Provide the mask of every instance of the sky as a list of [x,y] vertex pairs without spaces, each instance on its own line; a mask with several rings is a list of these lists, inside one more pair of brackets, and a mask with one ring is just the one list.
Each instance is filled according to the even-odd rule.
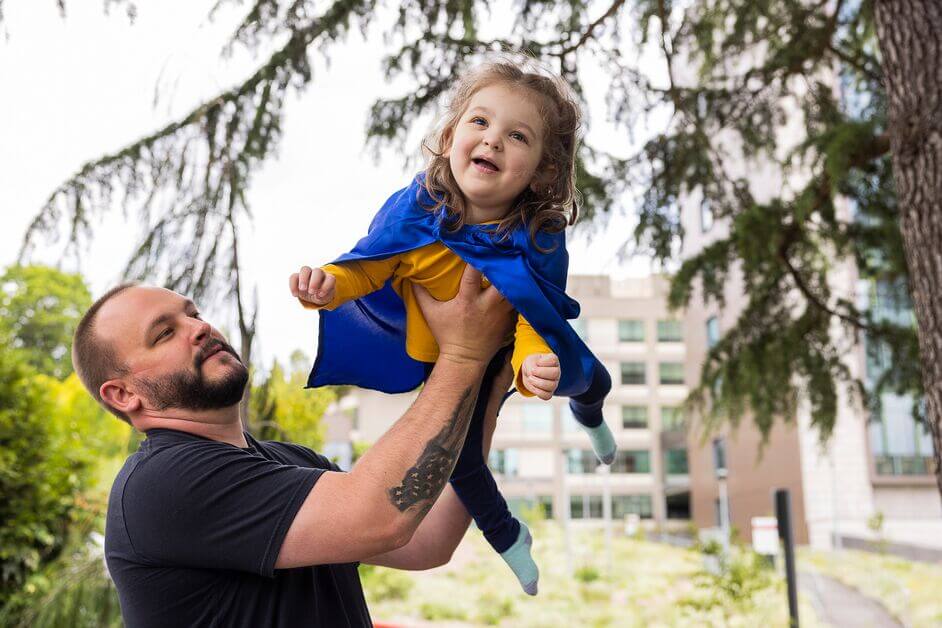
[[[67,16],[60,17],[54,0],[6,0],[0,38],[0,269],[15,262],[27,227],[51,192],[87,161],[116,150],[189,111],[194,106],[252,73],[264,61],[242,50],[226,58],[220,53],[241,14],[237,5],[207,19],[213,0],[168,0],[138,4],[138,16],[132,24],[119,6],[106,15],[100,2],[67,1]],[[257,288],[260,303],[256,355],[266,365],[275,357],[283,363],[296,348],[313,356],[316,340],[316,315],[299,307],[288,294],[287,277],[303,265],[322,265],[353,246],[365,232],[374,213],[391,193],[407,184],[417,166],[409,167],[404,156],[387,150],[377,162],[364,146],[368,108],[377,97],[401,94],[381,73],[382,38],[355,33],[332,56],[329,65],[315,61],[313,80],[305,92],[287,104],[279,150],[256,175],[248,199],[255,215],[240,252],[250,283]],[[84,252],[80,265],[61,258],[62,243],[40,245],[31,260],[82,272],[95,296],[120,280],[120,271],[140,233],[139,226],[116,211],[105,212],[95,226],[94,246]],[[614,277],[646,275],[652,268],[647,260],[620,261],[618,250],[631,233],[635,221],[631,214],[613,216],[603,229],[578,229],[569,236],[571,274],[607,274]],[[589,137],[596,145],[626,155],[630,147],[626,135],[605,126],[605,110],[591,112],[593,123]],[[593,76],[589,68],[589,89],[603,87],[601,75]]]

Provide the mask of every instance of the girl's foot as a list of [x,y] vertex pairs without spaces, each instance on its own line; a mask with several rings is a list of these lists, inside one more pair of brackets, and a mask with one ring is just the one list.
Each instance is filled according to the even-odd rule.
[[520,521],[520,531],[517,539],[512,546],[500,554],[518,579],[524,591],[529,595],[533,596],[537,594],[539,575],[539,570],[531,555],[532,537],[526,525]]

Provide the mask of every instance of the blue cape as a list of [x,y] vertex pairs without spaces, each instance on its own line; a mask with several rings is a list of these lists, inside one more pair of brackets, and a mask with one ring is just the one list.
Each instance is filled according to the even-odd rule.
[[[493,237],[495,225],[467,225],[453,232],[443,223],[444,211],[431,212],[422,207],[435,205],[422,183],[420,173],[412,183],[389,198],[372,221],[367,235],[349,252],[336,259],[334,263],[385,258],[419,248],[439,241],[486,277],[543,338],[560,359],[561,379],[555,395],[574,396],[587,390],[598,361],[567,321],[579,317],[579,304],[565,293],[568,265],[564,232],[553,234],[541,232],[536,236],[540,247],[551,251],[544,254],[534,248],[527,229],[519,226],[502,242]],[[307,386],[353,385],[389,393],[407,392],[415,388],[427,377],[426,364],[407,356],[405,345],[405,305],[388,280],[382,289],[344,304],[332,311],[321,310],[317,356]]]

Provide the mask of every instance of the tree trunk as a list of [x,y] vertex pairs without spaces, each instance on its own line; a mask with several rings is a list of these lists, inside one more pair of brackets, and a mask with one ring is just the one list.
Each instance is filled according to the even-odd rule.
[[878,0],[875,5],[875,21],[881,54],[888,105],[888,123],[893,167],[898,199],[901,229],[909,272],[925,392],[925,412],[934,442],[935,472],[939,489],[942,494],[942,364],[942,4],[937,0]]

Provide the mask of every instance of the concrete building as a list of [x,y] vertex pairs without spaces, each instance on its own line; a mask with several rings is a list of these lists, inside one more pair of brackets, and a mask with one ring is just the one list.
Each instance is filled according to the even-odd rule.
[[[551,517],[570,516],[573,521],[590,522],[602,520],[607,495],[611,496],[611,515],[618,521],[631,512],[653,523],[684,526],[689,518],[689,481],[687,471],[685,420],[678,407],[688,393],[684,381],[686,355],[681,320],[666,311],[667,280],[657,277],[613,282],[606,276],[572,276],[567,292],[581,303],[582,315],[572,324],[612,374],[613,389],[602,412],[618,443],[619,451],[611,469],[600,469],[587,437],[571,417],[566,399],[540,400],[511,396],[502,410],[492,446],[490,466],[512,510],[540,507]],[[359,389],[341,401],[346,407],[332,409],[337,422],[349,421],[350,440],[372,443],[409,407],[416,394],[388,395]]]

